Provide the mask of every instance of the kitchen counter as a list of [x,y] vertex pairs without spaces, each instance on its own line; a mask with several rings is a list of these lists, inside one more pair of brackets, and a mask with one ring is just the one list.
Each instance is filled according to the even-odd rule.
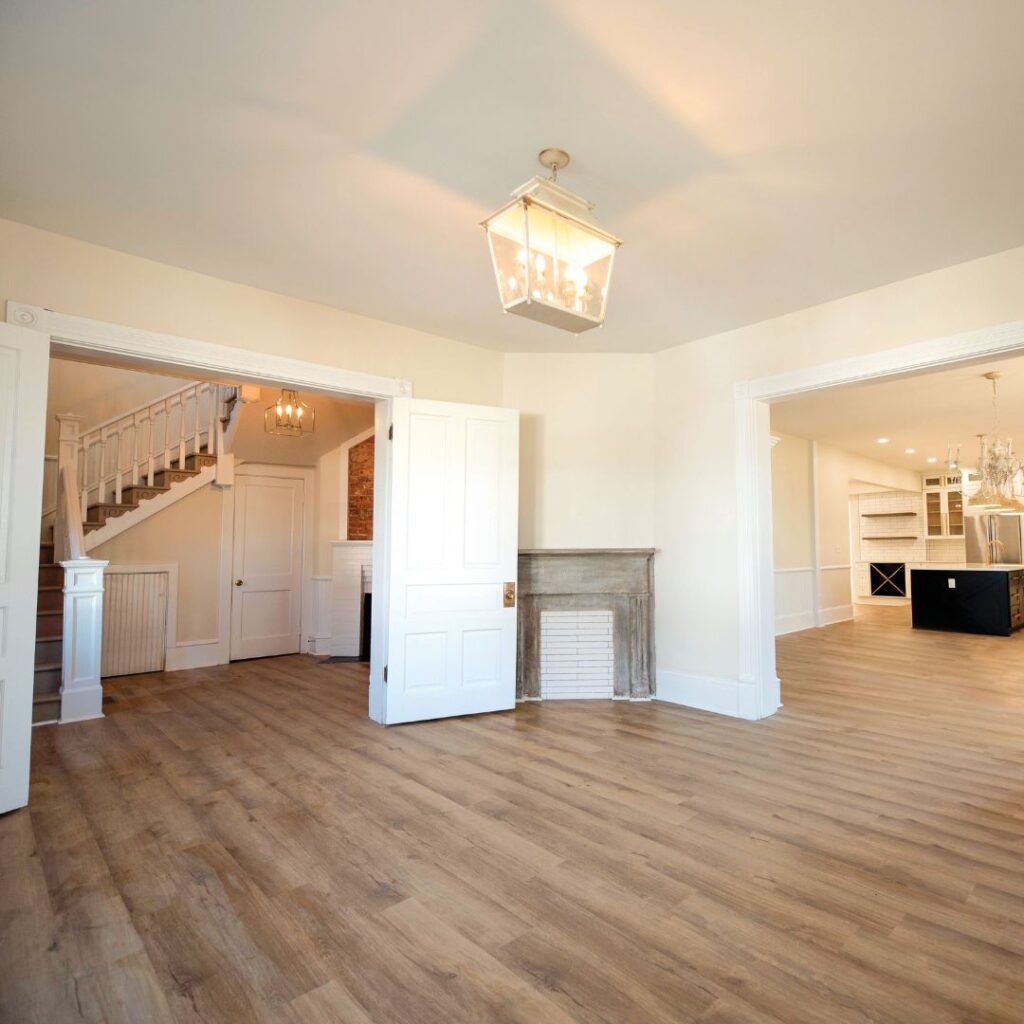
[[920,562],[916,563],[907,563],[907,570],[936,570],[945,571],[949,570],[970,571],[1015,571],[1024,570],[1024,564],[945,563],[937,562]]
[[1015,630],[1024,626],[1024,565],[987,565],[975,563],[967,565],[915,567],[911,569],[912,619],[914,628],[1008,636]]

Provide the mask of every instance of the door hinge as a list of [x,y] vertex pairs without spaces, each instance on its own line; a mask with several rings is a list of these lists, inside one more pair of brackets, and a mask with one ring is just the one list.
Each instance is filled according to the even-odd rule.
[[385,684],[388,682],[388,667],[389,666],[385,665],[383,671],[383,680]]
[[389,441],[393,441],[394,433],[393,423],[392,425],[389,425],[388,438]]

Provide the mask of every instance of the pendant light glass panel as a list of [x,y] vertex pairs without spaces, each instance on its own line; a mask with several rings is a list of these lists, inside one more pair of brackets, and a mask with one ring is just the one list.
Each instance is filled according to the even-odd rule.
[[315,424],[315,408],[300,400],[296,391],[284,388],[274,404],[266,408],[264,418],[266,432],[275,436],[300,437],[313,432]]
[[522,194],[484,222],[503,309],[577,334],[601,325],[604,321],[614,257],[619,241],[575,214],[574,206],[582,213],[590,209],[586,201],[549,182],[540,182],[535,191],[542,189],[571,208],[564,211],[532,194]]

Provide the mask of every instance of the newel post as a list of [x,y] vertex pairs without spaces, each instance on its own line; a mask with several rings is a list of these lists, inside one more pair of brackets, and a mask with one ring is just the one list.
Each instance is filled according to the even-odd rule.
[[102,717],[101,652],[102,645],[103,573],[108,561],[83,558],[64,560],[60,563],[65,571],[61,703],[61,723]]
[[[58,439],[57,494],[55,524],[54,529],[55,561],[59,562],[72,557],[68,540],[69,534],[69,526],[66,512],[68,505],[62,493],[65,479],[73,480],[77,487],[78,475],[78,456],[80,441],[80,425],[83,417],[73,414],[57,414],[56,418],[59,425]],[[78,497],[75,493],[74,497],[77,505]]]

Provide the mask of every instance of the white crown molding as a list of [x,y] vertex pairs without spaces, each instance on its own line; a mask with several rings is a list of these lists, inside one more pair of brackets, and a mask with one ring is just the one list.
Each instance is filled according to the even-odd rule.
[[1024,321],[1016,321],[981,329],[910,344],[865,355],[738,382],[734,385],[735,397],[766,401],[791,397],[815,390],[875,380],[889,376],[910,375],[937,367],[1014,353],[1024,348]]
[[273,383],[306,391],[328,393],[344,392],[368,398],[390,398],[413,394],[410,381],[347,370],[332,365],[302,361],[287,357],[103,322],[8,300],[6,310],[7,322],[38,330],[50,335],[52,348],[59,352],[84,352],[141,365],[173,369],[185,365],[232,383]]

